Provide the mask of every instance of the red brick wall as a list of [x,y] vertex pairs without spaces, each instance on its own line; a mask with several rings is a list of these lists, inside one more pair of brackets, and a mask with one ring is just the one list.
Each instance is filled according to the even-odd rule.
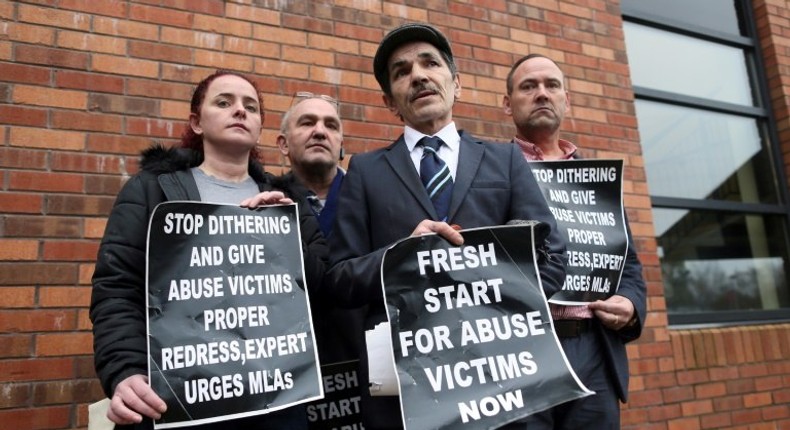
[[[109,209],[122,182],[135,172],[138,151],[155,142],[174,142],[184,128],[192,85],[215,68],[227,68],[253,75],[263,89],[266,114],[262,139],[267,167],[277,173],[285,164],[273,145],[280,118],[297,89],[329,94],[341,99],[348,154],[382,147],[400,134],[402,125],[383,105],[371,68],[371,58],[384,32],[402,21],[428,21],[442,28],[452,41],[461,73],[462,96],[454,111],[459,126],[479,136],[499,140],[509,140],[514,130],[500,108],[506,74],[515,58],[538,51],[556,59],[565,69],[573,99],[566,137],[578,143],[588,155],[626,159],[626,204],[648,283],[649,316],[642,340],[628,347],[632,363],[631,403],[623,411],[624,427],[637,429],[790,428],[790,350],[790,325],[781,325],[686,331],[669,331],[640,146],[618,3],[599,0],[470,1],[415,0],[400,4],[376,1],[336,0],[330,5],[317,2],[249,0],[54,0],[0,1],[0,298],[0,420],[4,428],[36,429],[85,428],[88,403],[102,396],[93,372],[90,324],[87,316],[93,261]],[[754,1],[787,166],[790,166],[788,57],[788,5],[786,1]]]

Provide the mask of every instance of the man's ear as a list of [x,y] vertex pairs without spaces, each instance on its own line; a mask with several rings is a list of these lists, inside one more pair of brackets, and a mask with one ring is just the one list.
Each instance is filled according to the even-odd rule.
[[397,109],[391,97],[386,94],[383,94],[382,97],[383,102],[391,112],[395,113],[396,115],[398,114]]
[[189,123],[190,127],[195,134],[197,135],[201,135],[202,133],[202,128],[200,125],[200,119],[198,115],[194,113],[190,113],[189,119]]
[[455,87],[454,92],[454,97],[456,100],[460,99],[461,95],[461,89],[462,89],[460,81],[460,74],[456,73],[454,80]]
[[505,114],[509,116],[512,116],[512,108],[510,102],[509,96],[504,94],[503,99],[503,109]]
[[283,134],[281,134],[277,136],[276,142],[278,147],[283,155],[287,157],[289,152],[289,150],[287,140]]
[[566,89],[566,105],[565,114],[569,113],[571,109],[571,98],[569,93]]

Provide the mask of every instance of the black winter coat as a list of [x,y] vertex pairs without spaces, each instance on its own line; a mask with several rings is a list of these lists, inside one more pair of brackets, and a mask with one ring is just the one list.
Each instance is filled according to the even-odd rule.
[[[183,149],[169,149],[159,146],[154,146],[143,152],[140,171],[123,186],[112,209],[99,250],[94,274],[90,316],[93,323],[95,368],[105,394],[111,398],[118,383],[134,374],[147,374],[146,301],[146,246],[148,223],[153,210],[160,203],[173,200],[200,200],[199,191],[189,169],[198,165],[203,161],[201,153]],[[249,173],[262,191],[281,190],[299,205],[301,235],[305,259],[304,265],[307,282],[311,290],[318,287],[322,279],[328,257],[328,249],[317,222],[305,198],[305,189],[265,172],[258,162],[250,161]],[[306,427],[304,407],[293,407],[278,413],[221,423],[219,428],[295,428]],[[143,425],[135,428],[151,428],[151,420],[144,420]],[[211,425],[198,427],[207,430]]]

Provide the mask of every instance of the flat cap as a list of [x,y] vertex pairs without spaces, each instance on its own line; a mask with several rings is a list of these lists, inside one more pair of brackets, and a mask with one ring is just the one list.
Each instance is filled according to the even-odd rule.
[[389,74],[387,69],[387,65],[390,55],[400,46],[407,43],[417,41],[421,41],[429,43],[435,47],[441,52],[447,55],[450,60],[453,61],[453,55],[447,38],[436,28],[427,24],[421,23],[406,23],[390,31],[382,40],[378,48],[374,57],[374,75],[382,89],[388,92],[389,86]]

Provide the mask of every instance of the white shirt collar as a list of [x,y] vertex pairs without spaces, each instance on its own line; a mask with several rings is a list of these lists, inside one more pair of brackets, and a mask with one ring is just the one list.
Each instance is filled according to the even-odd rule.
[[[439,137],[453,153],[458,153],[460,142],[460,136],[456,128],[455,123],[451,121],[450,123],[433,135]],[[421,139],[426,135],[406,125],[404,132],[404,139],[410,153],[412,152],[419,141]]]

